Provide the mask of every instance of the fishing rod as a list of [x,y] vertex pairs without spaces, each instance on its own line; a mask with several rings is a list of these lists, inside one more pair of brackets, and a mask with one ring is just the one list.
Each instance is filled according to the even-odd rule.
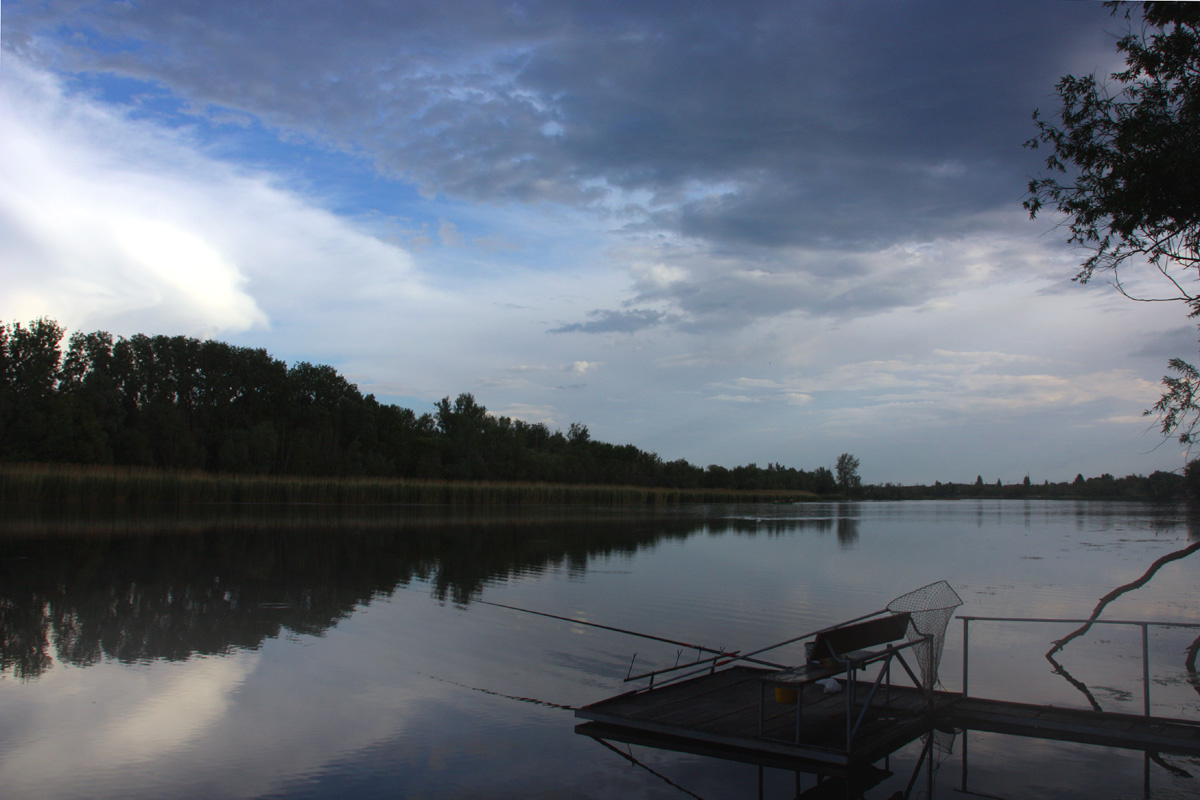
[[730,651],[718,649],[616,627],[530,609],[478,599],[473,602],[520,612],[554,619],[638,637],[721,656],[735,656],[738,651]]
[[471,686],[427,673],[417,673],[438,681],[462,688],[501,698],[543,706],[573,711],[578,709],[574,706],[543,700],[537,698],[504,694],[500,692],[479,687]]
[[[869,613],[850,620],[813,631],[740,655],[736,653],[724,654],[729,656],[728,661],[720,662],[724,664],[734,661],[743,661],[770,666],[777,669],[788,669],[786,665],[773,664],[753,657],[761,654],[843,626],[887,613],[887,608]],[[663,669],[626,679],[635,680],[639,678],[651,677],[670,672],[697,667],[701,664],[717,660],[718,658],[707,659],[690,664]],[[693,672],[688,672],[669,679],[666,683],[674,683],[693,676],[712,668],[704,667]]]
[[589,734],[594,740],[628,761],[634,766],[642,768],[654,776],[660,779],[672,787],[698,800],[705,800],[701,796],[694,793],[678,784],[667,777],[651,768],[634,757],[630,754],[623,752],[609,742],[593,734]]
[[474,601],[483,604],[569,622],[653,640],[686,648],[717,654],[728,654],[728,651],[719,650],[700,645],[670,639],[653,635],[558,615],[479,599]]

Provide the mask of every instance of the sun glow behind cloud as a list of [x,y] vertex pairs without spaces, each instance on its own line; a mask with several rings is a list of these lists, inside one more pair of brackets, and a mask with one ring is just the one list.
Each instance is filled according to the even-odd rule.
[[126,334],[135,325],[172,333],[216,335],[269,326],[272,308],[291,314],[333,285],[353,289],[355,272],[368,271],[371,279],[364,292],[394,301],[438,304],[437,294],[422,286],[408,252],[370,236],[275,184],[270,177],[240,170],[208,156],[183,132],[155,126],[66,90],[59,80],[8,56],[0,96],[0,131],[7,151],[0,173],[0,267],[8,296],[6,313],[26,318],[50,313],[69,327],[109,327]]
[[113,236],[131,266],[142,268],[149,279],[176,290],[181,295],[180,302],[191,306],[198,315],[220,328],[236,330],[250,325],[266,323],[266,318],[253,299],[241,290],[246,280],[231,263],[198,236],[169,224],[143,219],[132,218],[117,221],[113,226]]
[[0,242],[0,256],[5,284],[21,298],[12,311],[24,317],[52,313],[68,326],[110,322],[130,312],[156,309],[164,320],[177,319],[190,331],[241,330],[266,323],[265,315],[245,289],[246,280],[238,265],[204,238],[203,223],[164,202],[164,195],[197,195],[196,175],[188,173],[187,166],[196,166],[194,156],[154,132],[85,101],[67,97],[58,81],[7,57],[0,94],[0,127],[7,152],[0,181],[0,219],[6,234]]

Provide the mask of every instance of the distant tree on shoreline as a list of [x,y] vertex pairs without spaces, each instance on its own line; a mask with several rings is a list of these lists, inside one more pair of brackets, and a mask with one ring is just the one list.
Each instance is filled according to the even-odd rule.
[[[865,485],[859,495],[866,500],[963,499],[1042,499],[1123,500],[1158,502],[1180,502],[1195,493],[1187,487],[1193,484],[1200,487],[1200,477],[1157,471],[1147,476],[1133,475],[1117,478],[1107,473],[1086,480],[1080,474],[1073,481],[1052,483],[1048,480],[1039,485],[1024,481],[1005,484],[998,479],[995,484],[984,484],[980,476],[974,483],[937,482],[933,485]],[[1192,470],[1189,464],[1188,472],[1200,474],[1200,470]]]
[[836,478],[839,492],[847,497],[855,495],[861,487],[861,479],[858,473],[860,461],[850,453],[842,453],[836,461]]

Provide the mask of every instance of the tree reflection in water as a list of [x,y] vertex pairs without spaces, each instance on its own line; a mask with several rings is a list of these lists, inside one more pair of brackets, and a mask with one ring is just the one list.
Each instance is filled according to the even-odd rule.
[[[116,519],[44,519],[4,525],[0,546],[0,670],[25,680],[38,677],[57,660],[81,667],[112,659],[127,663],[159,659],[172,660],[259,647],[265,639],[289,633],[319,635],[361,606],[416,581],[428,583],[436,599],[466,606],[491,581],[558,568],[584,572],[590,559],[633,553],[668,538],[682,539],[699,532],[772,535],[774,526],[738,519],[698,519],[694,516],[575,512],[539,513],[523,518],[500,509],[477,513],[389,508],[346,513],[304,506],[270,510],[216,511],[215,519],[171,516]],[[833,519],[800,520],[803,526],[833,530]]]
[[[1108,605],[1121,596],[1146,585],[1164,565],[1187,557],[1200,550],[1200,542],[1195,542],[1187,547],[1167,554],[1155,560],[1142,576],[1131,582],[1118,587],[1102,597],[1084,624],[1061,639],[1055,640],[1051,649],[1045,654],[1045,658],[1050,662],[1056,674],[1060,675],[1083,694],[1093,709],[1097,711],[1103,710],[1095,696],[1086,684],[1073,676],[1054,656],[1073,640],[1087,633],[1098,619]],[[1200,691],[1200,684],[1197,680],[1195,665],[1196,652],[1200,647],[1200,637],[1188,648],[1185,666],[1191,683]]]

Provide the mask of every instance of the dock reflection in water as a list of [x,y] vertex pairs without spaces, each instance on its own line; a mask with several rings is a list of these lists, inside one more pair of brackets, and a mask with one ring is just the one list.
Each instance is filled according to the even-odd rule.
[[[963,728],[933,727],[874,763],[838,769],[822,763],[747,752],[740,758],[724,750],[719,756],[694,743],[672,743],[664,738],[588,722],[575,729],[631,764],[676,790],[683,796],[704,797],[689,788],[686,772],[673,776],[650,765],[647,753],[666,749],[711,759],[736,760],[757,768],[742,777],[740,797],[793,797],[799,800],[902,800],[906,798],[958,797],[1001,798],[1111,797],[1120,798],[1189,798],[1195,796],[1195,760],[1163,753],[1114,750],[1081,751],[1078,746],[1044,742],[1019,763],[997,756],[997,751],[1019,750],[1031,741]],[[1124,779],[1116,782],[1096,774],[1095,765],[1105,763],[1104,775],[1120,774]],[[1014,771],[1027,772],[1025,779],[1014,779]],[[978,751],[972,768],[972,750]]]
[[[787,784],[786,777],[790,772],[792,789],[797,800],[861,800],[885,782],[899,786],[890,796],[900,798],[918,796],[933,797],[940,762],[953,753],[955,741],[963,731],[932,728],[915,737],[919,746],[915,760],[907,741],[873,763],[845,767],[763,753],[723,751],[718,755],[696,742],[688,743],[597,723],[586,723],[576,728],[576,732],[592,739],[634,765],[688,796],[701,797],[680,783],[640,761],[626,745],[665,749],[711,758],[732,760],[758,767],[754,773],[747,776],[748,789],[742,797],[766,796],[769,787],[778,790]],[[902,747],[906,747],[905,757],[893,765],[893,755]]]

